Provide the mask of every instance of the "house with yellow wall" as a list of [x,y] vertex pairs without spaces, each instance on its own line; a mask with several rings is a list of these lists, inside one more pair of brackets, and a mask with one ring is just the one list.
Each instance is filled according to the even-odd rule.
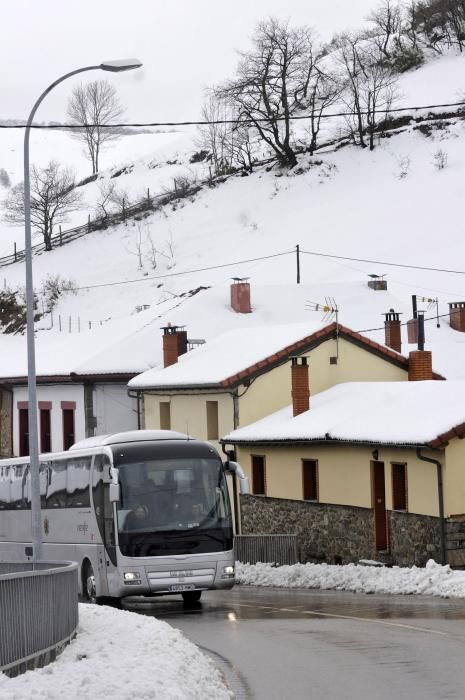
[[424,565],[428,559],[461,567],[465,566],[465,410],[463,402],[464,381],[350,382],[336,385],[309,398],[306,361],[295,358],[292,370],[293,404],[262,419],[225,435],[222,441],[226,449],[235,448],[238,460],[251,481],[251,496],[241,496],[242,534],[297,534],[301,561],[344,563],[367,559],[400,565]]

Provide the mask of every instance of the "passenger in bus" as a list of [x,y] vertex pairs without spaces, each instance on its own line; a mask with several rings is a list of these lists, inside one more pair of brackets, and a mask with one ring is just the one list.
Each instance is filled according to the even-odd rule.
[[149,516],[149,512],[148,507],[144,504],[137,504],[128,514],[125,521],[125,530],[136,530],[144,528],[148,525],[150,521]]

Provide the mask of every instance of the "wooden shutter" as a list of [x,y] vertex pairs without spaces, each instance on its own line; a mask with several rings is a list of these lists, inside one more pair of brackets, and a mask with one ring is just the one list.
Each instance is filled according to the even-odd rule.
[[252,490],[254,495],[266,495],[266,488],[265,465],[265,457],[263,456],[252,455]]
[[160,430],[171,430],[171,406],[170,402],[159,402],[160,422]]
[[302,459],[302,472],[303,494],[303,500],[318,500],[319,497],[318,492],[318,462],[315,460]]
[[207,440],[217,440],[219,436],[218,406],[218,401],[206,401],[207,423]]
[[406,511],[408,507],[407,498],[407,473],[406,464],[399,464],[391,464],[392,474],[392,504],[393,510],[401,510]]

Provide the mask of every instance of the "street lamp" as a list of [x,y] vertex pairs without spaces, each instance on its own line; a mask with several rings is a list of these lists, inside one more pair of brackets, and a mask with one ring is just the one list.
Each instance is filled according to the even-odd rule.
[[31,223],[30,178],[29,169],[29,141],[30,131],[33,119],[39,106],[48,93],[61,82],[77,74],[92,70],[101,70],[113,72],[121,72],[141,67],[142,63],[136,59],[122,59],[102,62],[101,64],[80,68],[64,75],[51,84],[40,96],[34,105],[28,119],[25,130],[24,143],[24,197],[25,233],[26,291],[27,343],[28,375],[28,410],[29,446],[31,482],[31,510],[32,532],[33,560],[37,561],[41,558],[42,540],[38,439],[36,375],[34,325],[34,297],[32,267]]

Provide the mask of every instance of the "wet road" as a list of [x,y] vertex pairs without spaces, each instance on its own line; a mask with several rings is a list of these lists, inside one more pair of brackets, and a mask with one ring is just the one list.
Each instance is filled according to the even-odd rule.
[[212,654],[238,698],[268,699],[303,698],[339,700],[398,700],[440,700],[465,698],[465,601],[425,597],[366,595],[343,592],[270,589],[236,586],[232,591],[204,593],[201,604],[195,609],[185,610],[181,600],[175,597],[158,598],[151,602],[127,601],[126,608],[165,620],[182,631],[191,641]]

